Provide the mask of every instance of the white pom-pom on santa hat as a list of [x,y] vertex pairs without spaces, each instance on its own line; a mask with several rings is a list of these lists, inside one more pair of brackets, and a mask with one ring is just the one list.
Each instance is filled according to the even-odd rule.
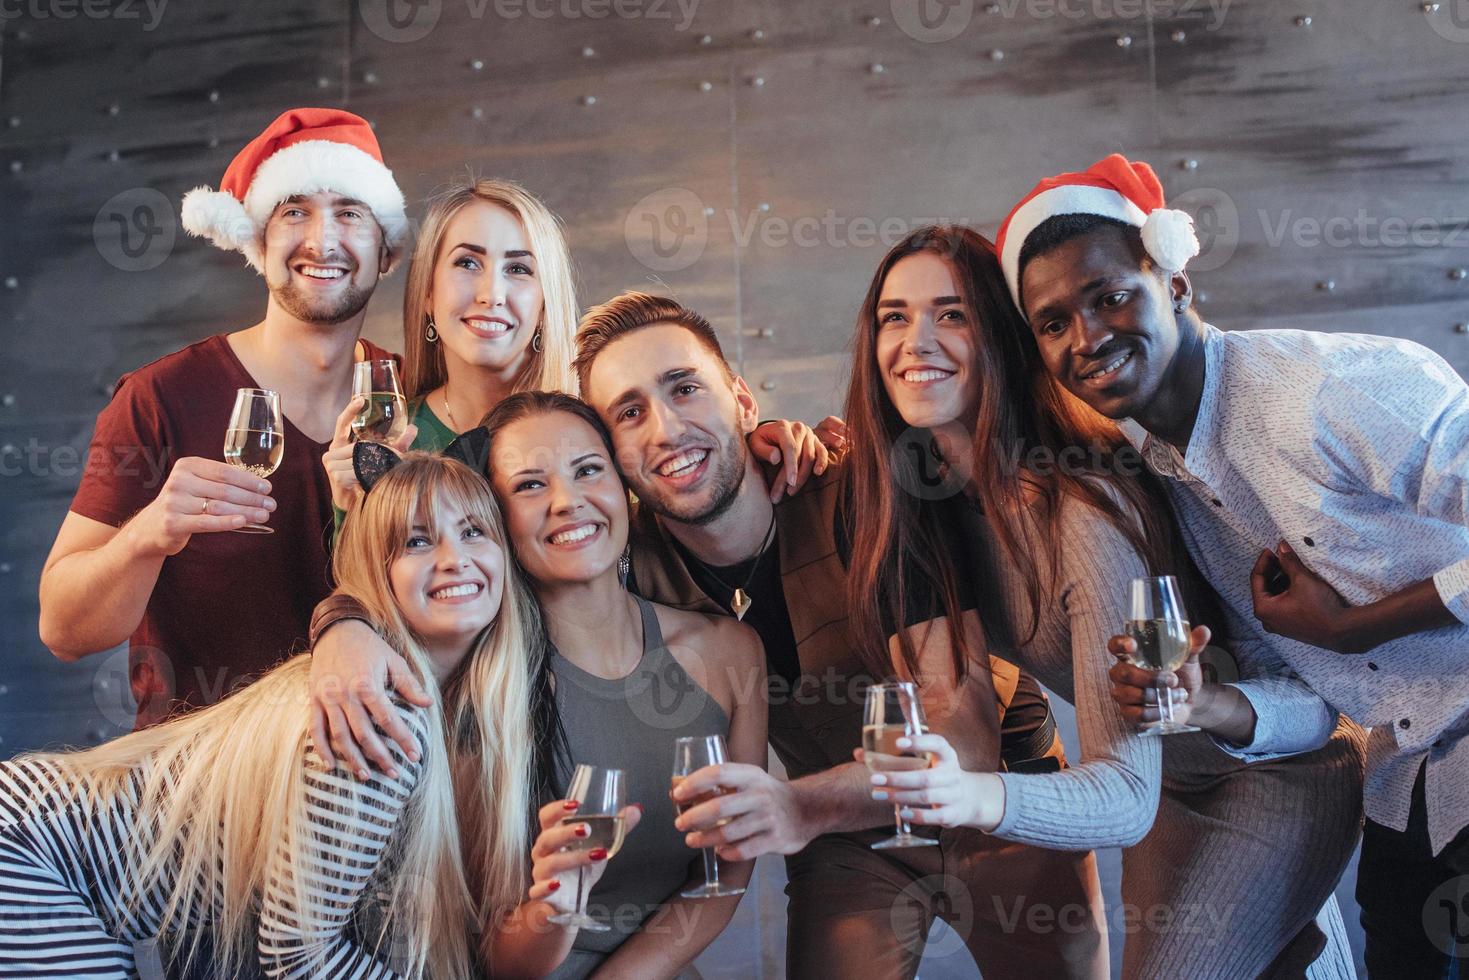
[[1018,203],[1002,223],[996,243],[1005,277],[1016,304],[1020,306],[1020,255],[1029,236],[1048,220],[1061,215],[1082,214],[1109,218],[1139,228],[1146,251],[1159,266],[1172,273],[1184,270],[1189,260],[1201,252],[1191,217],[1185,212],[1167,208],[1161,183],[1148,163],[1130,161],[1119,154],[1112,154],[1082,172],[1066,173],[1044,179]]
[[208,239],[211,243],[222,249],[242,252],[257,271],[263,271],[256,226],[247,214],[242,203],[231,194],[202,186],[189,191],[182,200],[181,222],[184,229],[194,235]]
[[1192,217],[1184,211],[1174,209],[1160,208],[1151,211],[1140,230],[1143,243],[1148,254],[1161,268],[1169,272],[1178,272],[1185,269],[1189,261],[1200,253],[1200,245],[1195,231]]

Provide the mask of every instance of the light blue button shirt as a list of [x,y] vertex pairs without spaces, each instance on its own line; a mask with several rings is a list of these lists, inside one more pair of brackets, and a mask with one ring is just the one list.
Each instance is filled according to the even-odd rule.
[[[1469,547],[1469,389],[1444,359],[1418,344],[1391,338],[1285,330],[1225,332],[1206,325],[1204,388],[1198,417],[1185,455],[1127,419],[1121,429],[1166,484],[1190,554],[1224,600],[1229,629],[1243,641],[1269,643],[1289,667],[1329,704],[1370,729],[1365,811],[1377,823],[1402,831],[1407,825],[1413,783],[1424,758],[1428,830],[1436,854],[1469,822],[1469,675]],[[1364,655],[1343,655],[1264,632],[1254,614],[1249,574],[1260,552],[1284,540],[1353,606],[1376,601],[1430,577],[1459,625],[1427,631],[1383,644]],[[1318,729],[1320,717],[1292,718],[1294,711],[1242,686],[1262,719],[1248,753],[1299,749],[1303,724]]]

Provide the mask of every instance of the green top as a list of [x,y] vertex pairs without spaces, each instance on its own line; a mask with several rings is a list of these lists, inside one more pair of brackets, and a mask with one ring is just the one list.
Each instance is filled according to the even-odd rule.
[[[407,408],[408,421],[418,427],[410,449],[441,453],[458,436],[429,408],[425,395],[409,401]],[[333,525],[331,539],[333,549],[346,512],[333,505]]]
[[408,420],[419,428],[411,445],[411,449],[435,452],[442,452],[457,436],[428,406],[425,395],[408,402]]

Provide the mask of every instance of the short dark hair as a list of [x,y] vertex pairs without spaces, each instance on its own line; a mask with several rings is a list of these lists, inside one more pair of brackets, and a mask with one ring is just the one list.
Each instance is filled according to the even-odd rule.
[[1072,213],[1051,216],[1033,230],[1022,245],[1017,263],[1016,284],[1023,314],[1023,276],[1026,267],[1031,260],[1045,255],[1073,240],[1101,228],[1108,227],[1120,229],[1139,254],[1146,257],[1139,228],[1115,218],[1092,214]]
[[572,365],[577,374],[582,392],[586,391],[591,367],[597,355],[616,339],[643,328],[667,323],[687,329],[717,359],[727,380],[734,377],[713,327],[706,318],[671,299],[637,291],[627,291],[600,305],[592,307],[582,318],[576,334],[577,353]]

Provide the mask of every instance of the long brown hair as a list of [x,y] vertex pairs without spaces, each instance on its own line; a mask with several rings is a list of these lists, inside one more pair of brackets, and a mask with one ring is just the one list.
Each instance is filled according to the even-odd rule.
[[[975,464],[970,479],[997,551],[994,557],[1016,567],[1025,585],[1031,615],[1028,630],[1012,629],[1008,623],[981,623],[991,644],[999,636],[1029,642],[1038,626],[1041,602],[1059,569],[1059,522],[1062,499],[1072,495],[1095,507],[1157,570],[1170,565],[1172,529],[1157,488],[1142,476],[1142,462],[1114,425],[1066,392],[1046,372],[1027,328],[1010,300],[996,250],[990,240],[963,226],[942,225],[919,228],[889,251],[874,274],[857,319],[852,377],[845,406],[851,452],[845,468],[841,515],[853,541],[847,585],[853,632],[863,658],[884,674],[892,672],[886,636],[896,631],[904,666],[917,677],[917,653],[902,626],[909,621],[910,578],[917,575],[933,585],[948,625],[956,682],[965,678],[971,657],[961,627],[962,608],[951,549],[953,529],[906,487],[894,464],[892,449],[909,427],[887,394],[876,354],[879,301],[887,275],[900,260],[919,253],[937,254],[950,265],[974,333],[979,400],[973,425]],[[1049,555],[1049,568],[1043,570],[1034,553],[1038,536]]]

